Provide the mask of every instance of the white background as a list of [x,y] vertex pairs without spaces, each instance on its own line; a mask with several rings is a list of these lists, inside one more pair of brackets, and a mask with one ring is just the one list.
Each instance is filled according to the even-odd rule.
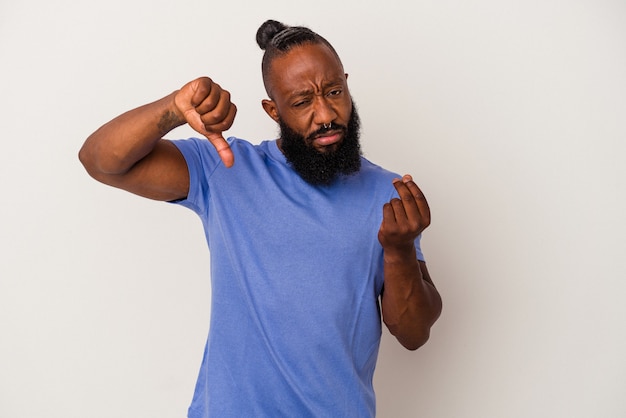
[[96,183],[83,171],[76,156],[81,143],[95,128],[123,111],[164,96],[199,75],[209,75],[230,91],[240,113],[229,133],[257,142],[274,137],[277,128],[261,109],[260,51],[254,41],[256,29],[267,18],[309,26],[331,40],[343,59],[353,96],[361,111],[365,156],[390,169],[413,174],[429,199],[434,219],[422,242],[432,275],[444,298],[444,311],[427,345],[416,352],[405,351],[385,332],[376,378],[379,417],[487,418],[514,417],[626,417],[626,295],[624,163],[626,132],[626,3],[620,0],[333,1],[302,2],[271,0],[252,2],[113,0],[100,2],[0,0],[0,116],[2,123],[0,232],[0,418],[184,417],[191,397],[207,331],[210,295],[207,250],[199,220],[187,209],[142,199]]

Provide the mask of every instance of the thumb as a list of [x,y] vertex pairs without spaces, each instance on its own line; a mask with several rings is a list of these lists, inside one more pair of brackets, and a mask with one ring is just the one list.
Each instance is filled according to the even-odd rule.
[[229,168],[233,166],[234,162],[234,156],[227,141],[224,138],[221,132],[209,132],[206,128],[195,108],[189,107],[183,111],[185,118],[190,126],[196,131],[204,136],[210,141],[217,151],[220,158],[226,167]]
[[221,132],[219,133],[211,133],[205,130],[205,133],[203,133],[216,149],[220,158],[226,167],[229,168],[234,165],[234,156],[232,151],[228,143],[223,136]]

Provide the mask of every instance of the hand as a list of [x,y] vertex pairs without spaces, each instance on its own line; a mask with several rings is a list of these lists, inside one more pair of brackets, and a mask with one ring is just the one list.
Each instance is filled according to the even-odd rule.
[[400,254],[405,255],[408,251],[413,252],[415,239],[430,223],[430,210],[427,202],[422,192],[413,181],[410,175],[406,175],[401,179],[394,179],[394,185],[400,198],[395,198],[383,206],[383,220],[378,234],[378,238],[385,252],[385,256]]
[[221,133],[227,130],[232,126],[236,114],[237,108],[230,100],[230,93],[222,88],[207,77],[202,77],[188,83],[182,87],[175,97],[175,105],[182,114],[185,120],[194,130],[203,135],[213,144],[225,166],[230,168],[234,163],[234,157],[232,151]]

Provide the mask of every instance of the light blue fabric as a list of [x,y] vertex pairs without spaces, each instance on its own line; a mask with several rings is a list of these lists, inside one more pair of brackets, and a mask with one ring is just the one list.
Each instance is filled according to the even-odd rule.
[[[361,171],[355,175],[343,177],[328,187],[314,187],[303,181],[290,167],[274,141],[266,141],[256,146],[234,137],[228,139],[235,156],[235,164],[229,170],[222,165],[216,152],[206,139],[173,141],[184,155],[190,171],[190,191],[187,199],[177,203],[192,209],[201,217],[209,246],[211,259],[212,301],[210,331],[189,417],[370,417],[375,415],[375,401],[372,382],[381,333],[378,299],[383,285],[382,252],[377,236],[382,217],[382,205],[396,195],[391,180],[397,176],[363,159]],[[417,239],[418,258],[423,259]]]

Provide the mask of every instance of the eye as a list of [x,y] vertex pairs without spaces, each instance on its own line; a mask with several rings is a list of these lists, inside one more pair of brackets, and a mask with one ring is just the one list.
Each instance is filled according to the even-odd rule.
[[328,94],[328,96],[337,96],[341,94],[342,92],[342,90],[340,89],[332,89]]
[[303,107],[309,103],[309,100],[307,99],[302,99],[304,100],[300,100],[293,103],[292,106],[296,108],[300,108]]

